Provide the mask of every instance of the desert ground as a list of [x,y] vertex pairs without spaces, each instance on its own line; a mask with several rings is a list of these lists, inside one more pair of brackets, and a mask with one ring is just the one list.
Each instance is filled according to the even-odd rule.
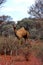
[[[5,45],[2,44],[6,43],[6,45],[9,44],[10,42],[10,46],[13,42],[14,44],[12,45],[17,44],[17,43],[20,44],[21,46],[21,40],[18,41],[20,42],[18,43],[18,42],[16,38],[12,37],[9,38],[7,37],[8,38],[0,36],[0,50],[1,48],[0,52],[0,65],[43,65],[43,40],[37,40],[29,39],[26,41],[23,40],[22,44],[23,42],[25,46],[25,43],[25,42],[29,42],[27,43],[31,45],[30,49],[29,47],[30,50],[28,50],[28,48],[26,50],[26,46],[25,49],[23,47],[23,51],[19,50],[19,54],[15,55],[16,52],[14,52],[14,53],[9,55],[8,53],[8,56],[6,52],[5,54],[3,51],[4,49],[3,46]],[[27,53],[27,50],[29,51],[28,52],[31,52],[26,55],[30,54],[28,55],[30,56],[26,56],[25,58],[25,53]],[[24,50],[25,52],[23,55],[22,53]],[[28,62],[26,59],[28,57]],[[3,52],[3,53],[2,55],[1,52]],[[6,47],[8,46],[5,46]],[[3,50],[2,49],[3,47]],[[7,49],[8,49],[9,48],[7,48]],[[11,50],[12,50],[12,49],[11,48]],[[13,48],[13,50],[14,50],[14,49]],[[7,51],[7,50],[6,49],[6,51]],[[21,52],[20,53],[20,51],[21,51]]]

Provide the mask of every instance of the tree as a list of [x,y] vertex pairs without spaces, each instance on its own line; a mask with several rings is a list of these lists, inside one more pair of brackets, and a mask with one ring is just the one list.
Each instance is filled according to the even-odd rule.
[[36,0],[34,5],[31,6],[29,11],[28,12],[29,15],[30,13],[31,17],[39,18],[43,18],[43,0]]
[[11,16],[6,15],[8,16],[2,15],[4,16],[0,16],[0,20],[7,22],[7,21],[11,21],[12,20]]
[[[8,34],[6,35],[10,34],[14,34],[13,31],[14,33],[12,25],[16,25],[15,24],[14,20],[13,22],[11,16],[7,16],[3,15],[4,16],[0,16],[0,35],[3,35],[1,34],[5,35]],[[11,32],[11,30],[12,30],[12,31]]]
[[7,0],[0,0],[0,7],[5,1]]

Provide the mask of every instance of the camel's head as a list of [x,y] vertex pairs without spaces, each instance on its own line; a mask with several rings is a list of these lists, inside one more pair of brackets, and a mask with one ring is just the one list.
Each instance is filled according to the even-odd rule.
[[14,31],[16,29],[16,25],[13,25]]

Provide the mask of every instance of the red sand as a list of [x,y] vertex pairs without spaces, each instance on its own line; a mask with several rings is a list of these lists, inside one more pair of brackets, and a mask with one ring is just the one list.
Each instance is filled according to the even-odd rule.
[[[0,55],[0,65],[43,65],[43,64],[40,59],[36,58],[31,52],[30,58],[29,56],[29,61],[26,61],[24,57],[22,56],[10,56],[6,55],[8,56],[2,55]],[[33,41],[29,40],[30,43],[31,41],[32,46],[35,42],[36,44],[41,42],[38,41],[36,43],[33,39]],[[18,60],[19,57],[19,61],[14,61],[17,60]],[[43,42],[42,41],[42,43],[43,43]],[[21,60],[21,61],[20,62],[20,60]]]
[[[18,57],[10,56],[6,56],[2,55],[4,56],[0,56],[0,65],[42,65],[42,64],[41,60],[38,59],[32,55],[30,56],[29,61],[24,61],[26,60],[22,61],[15,61],[15,57],[16,58]],[[20,57],[20,59],[23,59],[23,57]]]

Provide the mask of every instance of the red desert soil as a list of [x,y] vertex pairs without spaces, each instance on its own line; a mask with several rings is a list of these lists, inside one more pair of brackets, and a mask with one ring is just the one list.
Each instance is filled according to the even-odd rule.
[[[4,56],[0,56],[0,65],[42,65],[42,64],[41,60],[38,59],[32,55],[30,56],[29,61],[24,61],[26,60],[22,61],[15,61],[15,58],[17,57],[11,56],[6,56],[2,55]],[[20,59],[21,57],[21,60],[24,58],[19,56]]]
[[[0,65],[43,65],[43,64],[40,59],[36,58],[32,53],[29,58],[29,62],[28,60],[27,62],[23,56],[9,56],[7,55],[8,56],[2,55],[0,55]],[[29,40],[33,46],[35,42],[35,44],[40,43],[40,41],[34,41]],[[42,43],[43,43],[43,42],[42,41]]]

